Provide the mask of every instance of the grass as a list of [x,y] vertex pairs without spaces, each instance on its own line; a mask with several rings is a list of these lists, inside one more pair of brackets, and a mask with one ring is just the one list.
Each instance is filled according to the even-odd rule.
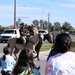
[[75,52],[75,39],[73,42],[72,40],[71,49],[71,50]]
[[42,46],[40,50],[41,51],[45,51],[50,50],[50,49],[52,46],[52,44],[50,44],[48,45]]
[[[42,46],[40,50],[41,51],[46,51],[51,49],[49,48],[51,48],[53,44],[49,44],[49,45]],[[75,39],[73,42],[72,40],[71,49],[69,49],[75,52]]]

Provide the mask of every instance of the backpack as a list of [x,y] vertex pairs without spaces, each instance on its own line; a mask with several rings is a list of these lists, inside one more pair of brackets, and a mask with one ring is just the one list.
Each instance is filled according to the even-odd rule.
[[28,70],[25,70],[21,73],[17,75],[37,75],[38,74],[34,74],[36,73],[31,71],[30,74],[28,74]]

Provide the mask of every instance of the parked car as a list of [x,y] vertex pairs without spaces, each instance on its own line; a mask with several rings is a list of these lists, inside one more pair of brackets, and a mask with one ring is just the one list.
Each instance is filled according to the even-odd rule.
[[44,30],[40,29],[42,30],[38,30],[38,34],[39,33],[47,34],[48,32],[48,30]]
[[0,36],[0,42],[7,42],[9,39],[14,38],[19,38],[20,36],[19,29],[7,29],[5,30],[4,30],[2,34]]

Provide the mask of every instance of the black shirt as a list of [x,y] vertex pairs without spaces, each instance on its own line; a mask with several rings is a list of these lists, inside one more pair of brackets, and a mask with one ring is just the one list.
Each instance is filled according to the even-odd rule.
[[25,33],[25,28],[24,30],[22,26],[19,30],[21,36],[24,36],[26,34],[22,34],[22,32]]

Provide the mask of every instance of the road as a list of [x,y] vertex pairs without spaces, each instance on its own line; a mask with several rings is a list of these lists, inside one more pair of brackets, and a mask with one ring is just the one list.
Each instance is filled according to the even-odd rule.
[[[45,70],[46,60],[48,53],[49,52],[40,52],[40,61],[39,61],[36,59],[34,60],[36,64],[36,65],[42,67],[40,69],[41,75],[44,75],[45,74]],[[3,51],[2,53],[3,48],[8,44],[6,43],[0,43],[0,56],[3,55]],[[46,40],[45,43],[45,44],[49,44]],[[34,55],[36,55],[35,53]],[[1,70],[1,69],[0,68],[0,70]],[[1,74],[0,73],[0,75],[1,75]]]

